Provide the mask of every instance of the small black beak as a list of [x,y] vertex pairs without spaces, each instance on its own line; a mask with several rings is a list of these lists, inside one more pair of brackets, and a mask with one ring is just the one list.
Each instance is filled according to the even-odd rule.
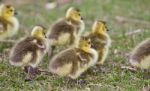
[[95,46],[93,45],[95,44],[91,43],[91,47]]
[[46,38],[47,38],[46,34],[45,37]]
[[107,31],[110,31],[108,28]]
[[81,17],[81,21],[82,20],[85,18]]
[[14,15],[18,15],[18,12],[14,12]]

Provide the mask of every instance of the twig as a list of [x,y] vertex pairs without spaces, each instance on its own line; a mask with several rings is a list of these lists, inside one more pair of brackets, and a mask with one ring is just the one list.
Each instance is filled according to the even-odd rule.
[[47,75],[51,74],[48,70],[40,69],[39,68],[40,73],[43,73]]
[[133,72],[136,72],[137,70],[137,69],[130,66],[121,66],[121,69],[125,69],[129,70]]
[[126,21],[138,23],[142,23],[148,25],[150,25],[150,22],[142,20],[136,19],[135,19],[131,18],[133,19],[121,16],[117,16],[115,17],[117,21],[118,20],[120,22],[125,22]]
[[144,30],[140,29],[135,30],[130,32],[125,33],[125,36],[128,36],[139,33],[144,32]]
[[14,40],[0,40],[0,43],[13,43],[13,44],[17,42]]

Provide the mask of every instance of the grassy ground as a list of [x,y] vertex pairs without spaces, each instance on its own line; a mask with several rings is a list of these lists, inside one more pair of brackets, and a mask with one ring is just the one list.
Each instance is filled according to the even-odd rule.
[[[150,6],[149,8],[150,0],[85,0],[84,3],[80,4],[75,3],[66,5],[60,8],[52,10],[47,10],[39,3],[32,5],[28,5],[16,6],[19,13],[18,17],[20,21],[21,27],[20,32],[16,38],[23,37],[25,31],[31,32],[30,31],[35,24],[42,24],[49,28],[52,23],[59,17],[64,16],[66,9],[71,6],[75,6],[80,8],[85,18],[86,28],[88,32],[91,28],[91,24],[97,19],[105,20],[109,26],[111,31],[109,32],[113,42],[109,55],[104,66],[100,67],[101,71],[94,73],[86,73],[84,79],[88,83],[83,85],[76,83],[68,83],[65,79],[56,76],[46,75],[39,75],[35,81],[29,82],[24,82],[24,75],[21,69],[13,67],[8,63],[8,54],[9,50],[12,46],[12,44],[8,44],[0,43],[0,91],[49,91],[53,88],[53,91],[141,91],[144,86],[150,85],[150,80],[145,78],[145,74],[141,71],[137,72],[133,72],[121,69],[121,66],[129,64],[125,55],[125,54],[129,52],[136,44],[150,36]],[[138,29],[141,29],[145,31],[143,32],[129,36],[124,35],[127,33]],[[46,68],[48,63],[47,57],[42,61],[42,68]],[[118,16],[122,17],[118,19]],[[120,20],[124,20],[123,22]]]

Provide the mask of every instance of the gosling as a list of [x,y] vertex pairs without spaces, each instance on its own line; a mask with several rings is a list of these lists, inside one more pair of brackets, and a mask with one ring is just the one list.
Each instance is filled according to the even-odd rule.
[[108,54],[111,43],[111,39],[107,32],[109,31],[107,27],[105,22],[100,20],[99,20],[95,22],[92,27],[92,32],[91,32],[86,36],[89,37],[91,40],[92,44],[92,48],[93,48],[98,51],[99,56],[97,64],[99,65],[103,65],[105,61]]
[[136,68],[145,69],[149,69],[150,67],[150,38],[149,38],[144,41],[140,43],[134,48],[129,57],[129,61],[132,66]]
[[79,45],[77,44],[78,42],[80,37],[84,30],[85,26],[83,19],[81,15],[81,13],[79,9],[72,7],[71,7],[67,10],[66,15],[65,17],[60,19],[54,23],[51,29],[48,33],[48,37],[50,41],[51,44],[49,45],[51,45],[50,50],[51,48],[51,53],[49,53],[52,57],[53,53],[53,52],[56,47],[56,46],[60,46],[75,45]]
[[45,28],[41,26],[35,26],[32,31],[30,36],[27,37],[22,39],[15,45],[10,54],[10,59],[9,61],[11,65],[19,67],[23,67],[26,73],[27,73],[26,80],[32,80],[39,71],[37,68],[39,64],[42,60],[43,57],[46,52],[47,48],[47,44],[46,44],[47,42],[45,34]]
[[12,5],[2,4],[0,6],[0,39],[4,39],[14,36],[16,33],[17,35],[17,33],[19,29],[19,24],[18,19],[14,16],[17,14],[14,7]]
[[89,68],[97,63],[98,58],[98,54],[95,49],[91,48],[91,43],[90,39],[86,37],[82,37],[79,42],[78,45],[79,43],[78,47],[71,47],[67,49],[62,51],[54,56],[49,62],[49,64],[48,68],[51,73],[56,74],[60,76],[61,76],[65,77],[64,76],[68,77],[72,79],[76,79]]

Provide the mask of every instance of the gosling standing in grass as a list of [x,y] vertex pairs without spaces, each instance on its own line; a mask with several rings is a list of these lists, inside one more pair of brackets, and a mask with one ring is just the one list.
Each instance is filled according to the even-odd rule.
[[72,47],[65,50],[64,50],[53,57],[50,61],[49,66],[48,68],[51,73],[56,74],[60,76],[66,76],[71,78],[74,79],[78,78],[78,77],[90,67],[96,64],[97,63],[98,55],[98,54],[95,49],[91,48],[91,42],[89,38],[83,37],[80,40],[80,41],[77,48],[76,47]]
[[15,16],[16,13],[14,7],[10,5],[5,4],[1,4],[0,7],[0,39],[5,39],[13,36],[17,33],[19,28],[19,24],[18,20]]
[[97,64],[103,65],[104,62],[108,54],[109,48],[111,44],[111,40],[107,32],[108,30],[105,22],[103,21],[97,21],[93,24],[92,31],[92,32],[87,35],[91,40],[92,44],[92,48],[96,49],[99,55],[98,62]]
[[76,46],[78,42],[76,42],[80,40],[79,39],[83,31],[85,26],[84,23],[83,18],[82,18],[80,10],[76,8],[72,7],[68,9],[66,13],[66,16],[65,17],[60,19],[55,23],[54,24],[51,29],[49,33],[48,32],[48,37],[50,41],[51,44],[52,42],[51,47],[52,49],[51,50],[52,54],[51,52],[51,57],[53,54],[53,50],[54,50],[56,46],[62,45],[64,46],[68,44],[70,45],[75,44]]
[[129,56],[129,61],[132,66],[135,67],[143,69],[149,69],[150,67],[150,38],[147,39],[135,47],[131,53],[130,58]]
[[29,80],[30,80],[35,77],[35,76],[38,71],[37,67],[42,60],[43,57],[46,52],[47,47],[46,44],[45,28],[41,26],[35,26],[32,31],[31,34],[32,35],[25,38],[24,39],[19,41],[12,50],[10,56],[10,61],[9,61],[11,65],[17,66],[24,67],[24,68],[27,73],[27,75],[26,79]]

